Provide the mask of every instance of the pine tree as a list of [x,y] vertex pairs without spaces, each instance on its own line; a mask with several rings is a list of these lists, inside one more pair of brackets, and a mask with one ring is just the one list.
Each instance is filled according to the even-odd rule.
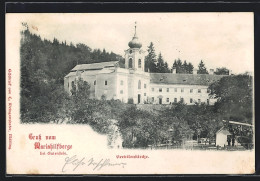
[[182,66],[183,73],[186,73],[184,74],[188,73],[188,65],[186,61],[187,60],[185,60]]
[[145,71],[147,72],[149,68],[150,72],[156,72],[156,56],[154,46],[152,42],[151,42],[149,46],[148,47],[147,52],[148,50],[148,54],[145,58]]
[[164,73],[164,62],[163,58],[161,54],[161,51],[158,56],[156,68],[156,72],[160,73]]
[[164,73],[170,73],[171,71],[170,70],[167,62],[165,62],[164,65]]
[[189,74],[193,74],[193,68],[194,68],[192,64],[190,62],[187,67],[187,73]]
[[198,72],[196,73],[201,74],[208,74],[208,72],[203,61],[201,59],[201,61],[198,66]]

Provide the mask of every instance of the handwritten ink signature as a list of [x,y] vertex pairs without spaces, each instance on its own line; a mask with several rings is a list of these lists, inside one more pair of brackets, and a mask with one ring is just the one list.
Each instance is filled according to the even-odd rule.
[[128,164],[122,162],[118,163],[112,163],[111,164],[110,159],[103,159],[105,158],[100,159],[97,161],[93,158],[91,158],[88,160],[84,157],[80,159],[77,158],[77,155],[73,155],[72,157],[66,157],[65,159],[65,163],[62,168],[62,172],[65,172],[69,170],[67,169],[72,169],[72,171],[74,171],[81,166],[85,165],[89,167],[92,167],[93,171],[96,170],[100,170],[104,167],[108,166],[112,167],[117,166],[121,166],[123,169],[125,165],[127,165]]

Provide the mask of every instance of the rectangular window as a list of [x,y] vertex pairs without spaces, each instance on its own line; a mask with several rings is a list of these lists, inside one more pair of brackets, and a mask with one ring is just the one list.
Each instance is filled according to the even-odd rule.
[[120,85],[123,85],[123,80],[121,80],[120,83]]
[[152,88],[153,93],[154,92],[154,88]]
[[179,100],[182,102],[184,102],[184,99],[182,98]]
[[193,93],[193,89],[190,89],[190,93]]
[[107,85],[107,79],[105,82],[105,85]]
[[162,88],[159,88],[159,92],[162,92]]
[[201,93],[201,89],[198,89],[198,93]]
[[146,93],[144,93],[144,96],[146,96]]
[[154,102],[154,97],[152,97],[152,102]]
[[167,88],[167,92],[169,92],[169,88]]
[[144,84],[144,88],[146,88],[146,84]]
[[184,88],[181,88],[181,92],[184,92]]
[[120,90],[120,94],[123,94],[123,90]]
[[191,103],[193,103],[193,99],[191,97],[190,102]]
[[174,102],[177,103],[177,98],[174,98]]
[[93,84],[96,85],[96,79]]
[[175,88],[174,91],[177,92],[177,88]]
[[138,68],[141,68],[141,59],[139,59],[138,62]]
[[166,98],[166,102],[169,102],[169,98]]
[[199,98],[198,101],[199,105],[201,102],[201,100]]

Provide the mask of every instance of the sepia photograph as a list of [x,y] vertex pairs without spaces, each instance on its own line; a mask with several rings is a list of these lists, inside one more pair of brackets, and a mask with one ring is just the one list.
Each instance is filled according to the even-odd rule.
[[[54,14],[46,13],[6,14],[6,75],[7,174],[209,174],[247,174],[254,173],[255,156],[254,99],[254,24],[253,13],[228,13],[219,13],[58,13]],[[34,159],[38,159],[47,164],[37,165]],[[21,163],[15,163],[18,158]]]

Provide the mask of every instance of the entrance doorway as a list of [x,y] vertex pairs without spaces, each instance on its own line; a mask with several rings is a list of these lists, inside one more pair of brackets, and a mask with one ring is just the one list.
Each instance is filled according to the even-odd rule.
[[138,94],[138,104],[140,104],[141,100],[141,94]]
[[159,98],[159,104],[162,104],[162,98]]

